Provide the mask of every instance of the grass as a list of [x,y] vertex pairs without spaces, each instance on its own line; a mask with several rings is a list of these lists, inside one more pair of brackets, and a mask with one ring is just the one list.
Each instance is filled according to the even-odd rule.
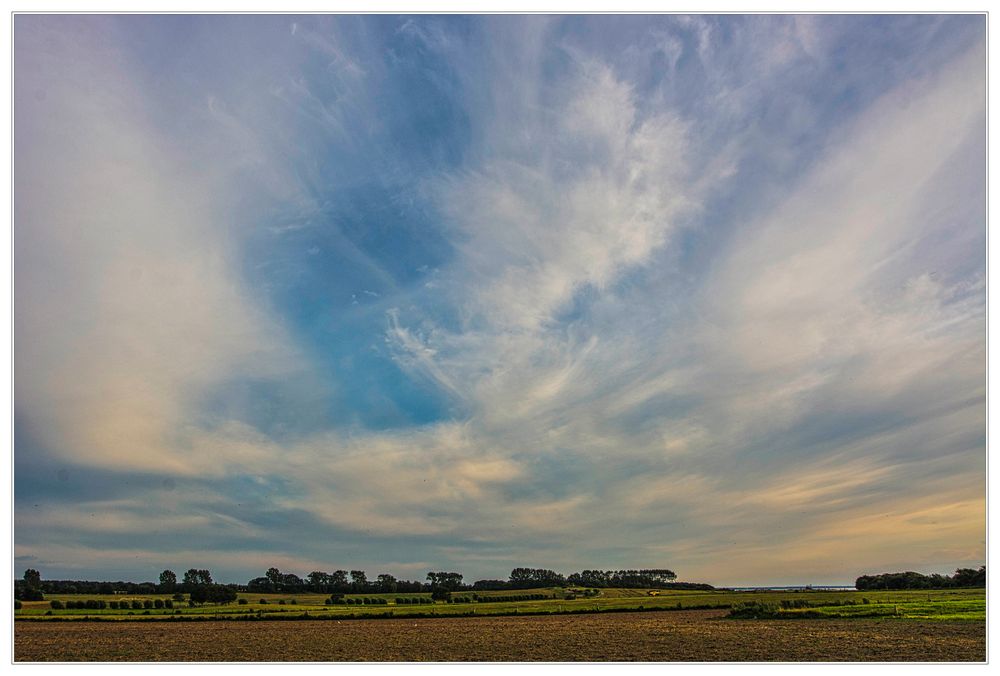
[[386,605],[325,605],[326,594],[276,594],[242,593],[238,596],[247,600],[246,604],[188,606],[187,602],[174,602],[175,609],[124,610],[50,609],[49,601],[100,599],[107,601],[169,599],[171,595],[51,595],[43,602],[24,602],[22,610],[15,611],[15,618],[21,620],[85,619],[132,620],[203,619],[297,619],[303,615],[318,619],[337,619],[394,617],[524,615],[607,612],[638,610],[727,609],[739,604],[764,603],[780,611],[780,606],[803,605],[808,607],[781,610],[779,617],[866,618],[985,620],[985,589],[958,589],[923,591],[778,591],[744,592],[686,590],[663,590],[659,596],[649,596],[645,590],[627,589],[602,589],[597,596],[565,599],[566,589],[524,590],[525,594],[546,594],[546,599],[514,602],[490,600],[521,593],[512,591],[476,592],[480,601],[471,603],[395,604],[396,597],[429,598],[429,594],[351,594],[348,598],[386,598]]
[[758,601],[738,604],[731,610],[730,617],[748,619],[859,619],[863,618],[928,620],[943,621],[985,621],[986,609],[986,598],[938,599],[930,597],[923,599],[908,599],[883,602],[879,601],[857,604],[853,599],[834,605],[809,605],[802,607],[783,607],[779,604]]

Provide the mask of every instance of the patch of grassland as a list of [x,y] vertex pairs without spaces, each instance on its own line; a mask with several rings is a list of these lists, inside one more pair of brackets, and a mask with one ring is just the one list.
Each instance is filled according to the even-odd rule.
[[985,621],[986,604],[985,598],[949,599],[932,599],[920,600],[910,599],[890,602],[872,602],[858,604],[853,598],[834,605],[816,605],[796,604],[803,607],[784,607],[779,603],[760,601],[736,604],[731,611],[730,617],[748,619],[857,619],[866,618],[956,621]]
[[[595,596],[584,595],[581,590],[575,595],[561,588],[517,591],[459,592],[455,596],[472,597],[473,592],[479,600],[468,603],[395,604],[397,598],[430,598],[430,594],[351,594],[347,598],[383,598],[387,603],[374,605],[326,605],[327,594],[276,594],[242,593],[238,597],[248,602],[222,605],[209,604],[190,607],[186,601],[174,603],[174,609],[72,609],[52,610],[49,601],[100,599],[107,601],[169,599],[169,595],[132,596],[112,595],[51,595],[43,602],[25,602],[22,609],[15,611],[15,618],[21,620],[95,619],[118,620],[219,619],[283,619],[300,618],[304,615],[318,619],[448,616],[472,616],[618,612],[641,610],[729,609],[740,604],[762,604],[776,611],[786,606],[781,616],[848,618],[866,617],[980,620],[985,619],[985,589],[958,589],[922,591],[778,591],[742,592],[687,590],[662,590],[658,596],[650,596],[646,590],[624,589],[600,589]],[[545,599],[510,601],[500,599],[525,594],[543,594]]]

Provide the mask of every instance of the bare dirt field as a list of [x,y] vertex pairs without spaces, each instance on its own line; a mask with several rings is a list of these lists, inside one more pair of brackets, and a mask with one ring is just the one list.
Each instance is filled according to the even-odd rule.
[[722,620],[723,610],[552,616],[321,621],[199,622],[15,622],[15,661],[608,661],[985,661],[985,623],[893,620]]

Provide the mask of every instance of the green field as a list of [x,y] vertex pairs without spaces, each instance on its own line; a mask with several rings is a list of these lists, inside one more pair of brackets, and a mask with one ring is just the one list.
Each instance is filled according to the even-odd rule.
[[967,620],[980,621],[985,620],[986,603],[985,598],[943,599],[926,597],[884,601],[869,599],[869,603],[858,603],[853,600],[827,605],[785,608],[773,603],[756,603],[746,607],[738,606],[734,608],[733,616],[757,619],[843,619],[880,618],[934,620]]
[[[368,594],[346,595],[350,599],[386,599],[385,605],[325,605],[328,594],[275,594],[241,593],[238,598],[247,600],[246,604],[207,604],[190,607],[187,602],[175,602],[174,609],[50,609],[50,601],[101,599],[107,601],[171,599],[171,595],[49,595],[45,601],[23,603],[22,609],[14,611],[17,620],[93,619],[122,620],[213,619],[305,619],[335,619],[397,617],[583,613],[640,610],[727,609],[737,604],[757,602],[774,605],[779,612],[776,617],[917,619],[928,620],[985,620],[985,589],[967,589],[892,591],[763,591],[750,592],[665,590],[652,597],[646,589],[602,589],[585,596],[584,590],[577,590],[576,598],[565,598],[572,592],[559,588],[518,591],[457,592],[454,597],[478,597],[477,601],[462,603],[395,604],[397,598],[430,598],[430,594]],[[504,597],[523,594],[545,594],[544,600],[516,601],[498,600]],[[809,607],[780,609],[781,601]]]

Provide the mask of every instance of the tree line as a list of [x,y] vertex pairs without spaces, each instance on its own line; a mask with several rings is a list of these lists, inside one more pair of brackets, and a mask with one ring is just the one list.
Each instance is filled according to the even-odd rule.
[[103,582],[79,580],[42,580],[39,571],[27,568],[21,580],[16,580],[14,584],[14,596],[17,601],[37,601],[44,600],[44,594],[112,594],[147,595],[162,593],[174,594],[174,600],[183,600],[186,593],[190,602],[197,603],[228,603],[236,600],[240,585],[215,583],[208,569],[190,569],[183,574],[182,581],[178,583],[176,573],[166,569],[159,575],[159,584],[148,582],[139,583],[119,581],[115,582]]
[[235,599],[237,592],[351,594],[378,593],[429,593],[444,598],[451,592],[460,591],[514,590],[552,587],[606,587],[712,589],[711,585],[676,582],[676,574],[669,569],[590,570],[564,575],[548,569],[519,567],[512,570],[507,580],[487,579],[465,584],[462,573],[444,571],[428,572],[425,581],[400,580],[388,573],[382,573],[370,580],[364,570],[313,571],[303,577],[271,567],[262,576],[251,579],[245,585],[216,583],[208,569],[188,569],[179,580],[176,573],[168,569],[160,574],[158,583],[148,582],[65,580],[42,580],[39,571],[32,569],[25,571],[23,579],[15,581],[15,598],[22,600],[44,600],[44,594],[188,594],[194,602],[226,602]]
[[886,573],[875,575],[864,575],[857,578],[855,586],[857,590],[892,590],[915,589],[936,589],[966,587],[986,587],[986,567],[982,565],[979,569],[963,568],[957,569],[954,575],[948,576],[938,574],[924,575],[913,571]]

